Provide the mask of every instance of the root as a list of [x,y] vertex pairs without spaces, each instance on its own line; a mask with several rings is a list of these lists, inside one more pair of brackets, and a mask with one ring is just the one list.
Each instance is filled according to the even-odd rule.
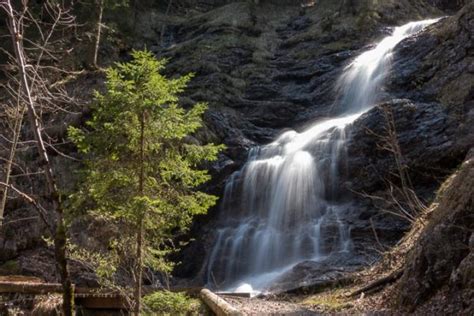
[[394,271],[387,276],[369,283],[368,285],[349,294],[348,296],[351,297],[357,296],[363,293],[373,293],[378,291],[385,287],[385,286],[394,282],[398,280],[403,274],[404,269],[399,269]]

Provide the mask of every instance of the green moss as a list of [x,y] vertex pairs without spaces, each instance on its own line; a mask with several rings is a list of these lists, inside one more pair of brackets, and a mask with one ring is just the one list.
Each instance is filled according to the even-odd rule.
[[20,271],[20,269],[18,261],[14,260],[10,260],[8,261],[7,261],[1,265],[0,266],[0,273],[3,274],[18,274]]
[[325,292],[315,295],[309,296],[300,303],[303,305],[314,308],[318,310],[331,313],[335,312],[339,312],[343,310],[352,306],[350,302],[343,294],[343,289],[334,290],[329,292]]
[[242,3],[232,3],[208,12],[198,17],[197,17],[196,21],[191,21],[193,22],[202,23],[204,19],[207,26],[218,26],[227,25],[235,27],[245,28],[251,26],[252,22],[249,5],[241,2]]
[[344,41],[334,41],[336,42],[331,42],[322,46],[325,48],[332,51],[341,51],[352,48],[352,46],[350,42]]
[[366,31],[371,29],[377,25],[379,20],[380,20],[380,16],[378,12],[371,10],[363,12],[361,12],[358,16],[356,22],[357,29],[362,31]]

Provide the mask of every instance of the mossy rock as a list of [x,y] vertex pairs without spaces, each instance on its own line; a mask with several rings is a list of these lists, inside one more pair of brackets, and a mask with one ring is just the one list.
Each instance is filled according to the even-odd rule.
[[0,274],[9,275],[15,274],[19,274],[21,269],[17,260],[9,260],[0,265]]

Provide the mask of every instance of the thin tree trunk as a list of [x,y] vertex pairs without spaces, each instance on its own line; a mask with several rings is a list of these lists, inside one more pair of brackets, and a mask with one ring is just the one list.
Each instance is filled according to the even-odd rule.
[[[160,36],[160,44],[162,48],[164,44],[163,39],[164,41],[164,36],[166,29],[166,21],[164,21],[161,29]],[[165,14],[165,20],[167,19],[171,8],[172,2],[172,0],[169,0],[167,8]]]
[[99,0],[99,13],[98,20],[96,28],[96,40],[94,49],[93,62],[93,66],[97,68],[98,68],[98,54],[100,45],[102,26],[102,22],[104,6],[104,0]]
[[137,230],[136,255],[137,260],[136,269],[135,276],[136,274],[135,295],[135,310],[134,312],[136,316],[140,315],[141,305],[142,286],[143,270],[143,255],[142,251],[143,245],[143,220],[141,219]]
[[138,6],[137,4],[138,0],[134,0],[133,3],[133,30],[135,33],[136,29],[138,13]]
[[[18,92],[17,108],[14,127],[14,131],[12,144],[10,150],[5,172],[5,179],[4,181],[8,186],[10,181],[11,171],[18,142],[20,135],[24,114],[24,108],[20,108],[20,97]],[[6,203],[8,195],[8,187],[5,187],[3,193],[2,198],[0,202],[0,227],[2,226],[3,222],[4,211],[6,206]]]
[[[135,295],[135,315],[140,315],[141,305],[142,282],[143,274],[143,252],[142,254],[143,244],[144,224],[143,219],[145,212],[140,216],[137,230],[136,253],[136,258],[137,262],[135,276],[136,274]],[[140,116],[140,163],[139,186],[139,195],[144,197],[144,184],[145,172],[144,168],[145,158],[145,153],[144,149],[145,145],[145,137],[144,133],[145,127],[145,113],[143,110]]]
[[43,167],[51,202],[56,213],[56,229],[54,237],[55,254],[57,267],[63,288],[63,313],[67,316],[72,316],[73,310],[73,290],[67,265],[66,248],[66,228],[60,196],[55,181],[54,176],[42,136],[41,131],[41,125],[35,110],[35,105],[32,96],[26,70],[26,63],[24,57],[24,52],[21,41],[21,36],[13,10],[11,2],[8,0],[3,4],[9,19],[10,33],[12,38],[15,54],[19,68],[20,78],[25,95],[28,117],[33,130],[37,148]]

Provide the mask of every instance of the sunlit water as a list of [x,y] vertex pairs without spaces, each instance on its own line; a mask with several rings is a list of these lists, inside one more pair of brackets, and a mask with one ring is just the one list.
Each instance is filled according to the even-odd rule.
[[[389,71],[393,49],[399,42],[437,20],[427,20],[411,23],[395,28],[392,34],[385,38],[372,49],[359,55],[344,71],[338,81],[336,88],[340,96],[337,102],[341,105],[343,114],[336,118],[320,121],[303,132],[289,131],[284,133],[272,143],[251,150],[246,165],[239,171],[234,173],[227,182],[222,203],[222,225],[217,231],[215,243],[207,263],[207,280],[210,287],[223,287],[229,291],[256,293],[264,289],[295,264],[304,260],[319,260],[337,252],[351,252],[350,227],[344,223],[343,212],[348,206],[336,203],[339,190],[339,169],[344,160],[347,128],[361,115],[372,107],[378,99],[379,91]],[[332,225],[332,239],[321,235],[327,225]],[[323,244],[328,240],[331,244]]]

